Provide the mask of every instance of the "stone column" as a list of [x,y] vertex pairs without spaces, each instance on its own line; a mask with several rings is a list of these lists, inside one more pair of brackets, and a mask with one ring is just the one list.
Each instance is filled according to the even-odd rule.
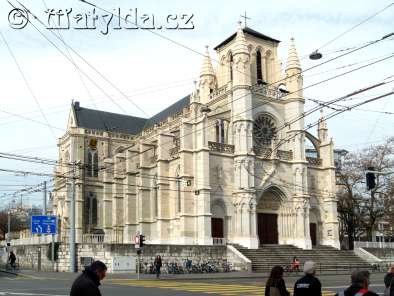
[[103,211],[102,215],[103,227],[106,237],[108,238],[112,237],[112,207],[113,173],[113,167],[114,163],[112,159],[104,159],[104,165],[107,169],[104,170],[103,175]]

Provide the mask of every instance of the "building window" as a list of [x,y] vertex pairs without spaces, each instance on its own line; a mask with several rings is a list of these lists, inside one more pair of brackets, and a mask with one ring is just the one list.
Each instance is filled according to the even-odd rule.
[[215,138],[217,143],[220,143],[225,144],[226,140],[225,120],[221,119],[220,119],[216,121],[215,128]]
[[155,175],[153,181],[154,191],[154,195],[155,211],[155,216],[157,219],[158,215],[158,188],[157,179],[157,175]]
[[97,202],[97,196],[95,192],[88,192],[87,197],[85,200],[85,217],[87,217],[87,224],[88,232],[90,233],[97,224],[97,212],[98,207]]
[[259,49],[256,53],[256,69],[257,73],[256,74],[257,82],[258,84],[262,84],[263,83],[262,68],[262,64],[261,53]]
[[92,177],[98,177],[99,166],[98,163],[98,154],[97,150],[89,150],[88,153],[87,173],[87,176]]
[[230,79],[232,82],[233,78],[233,57],[231,51],[230,53],[229,60],[230,64],[229,62],[230,72]]

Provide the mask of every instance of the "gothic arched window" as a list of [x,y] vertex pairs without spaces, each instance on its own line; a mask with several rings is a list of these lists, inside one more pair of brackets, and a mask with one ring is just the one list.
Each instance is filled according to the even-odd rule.
[[263,80],[262,71],[262,62],[261,53],[259,49],[256,53],[256,69],[257,73],[256,74],[257,82],[258,84],[262,84]]
[[229,55],[229,59],[230,75],[230,79],[232,82],[233,78],[233,57],[231,51]]
[[216,121],[215,128],[215,134],[216,142],[219,143],[225,144],[226,140],[225,120],[221,119],[220,119]]
[[176,176],[177,198],[177,212],[180,213],[181,211],[181,182],[180,171],[180,167],[178,167],[176,172]]
[[97,194],[94,192],[88,192],[88,193],[85,200],[85,217],[87,217],[87,224],[88,232],[90,233],[97,224],[98,216],[98,207]]
[[98,151],[96,150],[89,150],[88,153],[87,172],[87,176],[92,177],[98,177],[98,172],[99,168],[98,161]]

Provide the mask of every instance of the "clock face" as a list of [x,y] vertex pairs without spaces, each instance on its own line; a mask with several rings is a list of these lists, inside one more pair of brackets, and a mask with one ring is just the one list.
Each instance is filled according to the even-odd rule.
[[272,118],[266,115],[261,115],[254,121],[253,132],[254,139],[255,145],[260,146],[265,146],[270,145],[272,140],[276,135],[276,129],[274,121]]

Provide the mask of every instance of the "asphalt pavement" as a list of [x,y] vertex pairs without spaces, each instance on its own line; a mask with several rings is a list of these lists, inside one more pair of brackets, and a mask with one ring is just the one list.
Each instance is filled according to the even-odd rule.
[[[228,296],[247,295],[264,295],[264,284],[267,278],[267,274],[243,273],[232,272],[234,273],[194,275],[163,275],[160,280],[156,280],[154,275],[142,275],[138,281],[135,274],[109,274],[100,287],[103,296],[110,295],[122,296],[139,295],[153,296],[160,295],[190,296],[197,295],[224,295]],[[46,273],[30,272],[26,271],[16,275],[8,273],[0,272],[0,295],[31,296],[64,296],[68,295],[73,281],[78,274],[68,273]],[[323,287],[323,296],[332,296],[338,291],[342,290],[348,286],[350,275],[325,275],[319,276]],[[384,290],[383,283],[384,273],[379,273],[371,275],[371,289],[376,292],[382,295]],[[287,287],[291,292],[294,283],[302,274],[298,275],[294,274],[285,277]]]

